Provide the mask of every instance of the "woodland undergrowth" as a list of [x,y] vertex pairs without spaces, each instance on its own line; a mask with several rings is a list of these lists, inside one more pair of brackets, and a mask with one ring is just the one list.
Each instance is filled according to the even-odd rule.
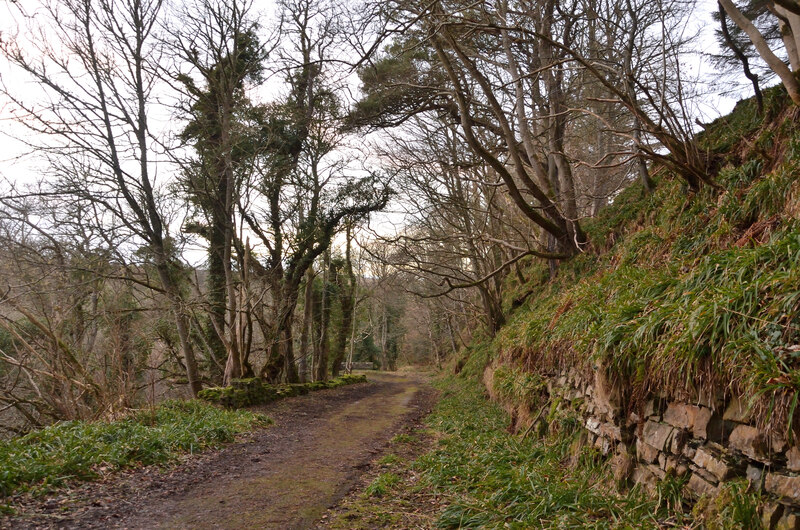
[[187,401],[169,401],[151,409],[143,409],[121,420],[105,422],[71,421],[60,422],[20,437],[0,442],[0,502],[12,494],[27,491],[36,494],[42,494],[74,481],[94,479],[111,471],[142,465],[163,464],[177,459],[180,455],[197,452],[233,441],[236,435],[272,422],[263,415],[241,410],[231,411],[195,400]]

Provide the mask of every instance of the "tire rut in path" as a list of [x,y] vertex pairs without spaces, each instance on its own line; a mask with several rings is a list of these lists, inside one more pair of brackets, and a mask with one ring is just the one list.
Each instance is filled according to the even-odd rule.
[[258,410],[274,418],[277,424],[255,434],[252,439],[220,450],[199,469],[176,473],[169,481],[173,486],[156,487],[126,500],[127,506],[92,514],[73,521],[71,527],[164,528],[276,528],[285,529],[310,527],[351,488],[361,468],[367,465],[401,426],[428,409],[432,391],[421,376],[413,375],[375,374],[367,376],[373,382],[292,398]]

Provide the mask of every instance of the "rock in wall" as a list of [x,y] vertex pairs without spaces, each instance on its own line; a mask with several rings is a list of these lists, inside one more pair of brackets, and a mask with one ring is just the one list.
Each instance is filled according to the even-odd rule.
[[[696,500],[704,496],[716,496],[722,483],[730,480],[745,478],[769,500],[762,508],[762,518],[765,528],[800,528],[800,447],[789,443],[780,436],[769,435],[756,427],[745,398],[736,397],[726,400],[699,399],[695,402],[681,402],[655,396],[644,401],[637,412],[625,413],[621,401],[622,393],[600,368],[589,378],[575,370],[567,370],[547,379],[548,408],[555,402],[561,408],[568,408],[579,415],[587,432],[588,442],[610,459],[615,478],[622,483],[634,482],[655,493],[658,482],[669,475],[684,479],[686,496]],[[506,403],[517,431],[526,428],[525,420],[535,417],[528,404]],[[484,375],[484,381],[492,398],[499,398],[492,390],[493,370],[490,366]]]

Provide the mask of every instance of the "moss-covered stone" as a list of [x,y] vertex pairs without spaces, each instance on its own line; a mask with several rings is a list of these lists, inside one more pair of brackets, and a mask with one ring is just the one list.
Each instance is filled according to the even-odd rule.
[[344,384],[353,384],[358,383],[367,382],[367,378],[366,375],[360,374],[344,374],[337,379],[341,380]]
[[304,395],[309,393],[310,389],[309,389],[307,384],[303,383],[299,384],[291,384],[287,385],[295,392],[295,395]]
[[210,387],[200,391],[198,394],[198,398],[210,402],[219,402],[222,396],[225,389],[224,387]]
[[263,405],[282,398],[308,394],[308,392],[358,383],[367,382],[366,376],[346,374],[332,380],[297,384],[289,384],[273,385],[265,384],[260,378],[234,379],[229,387],[213,387],[204,389],[198,393],[198,398],[208,402],[215,403],[227,408],[240,408],[257,405]]
[[253,377],[255,378],[234,379],[231,381],[231,385],[233,388],[245,390],[256,390],[263,385],[263,381],[259,378]]

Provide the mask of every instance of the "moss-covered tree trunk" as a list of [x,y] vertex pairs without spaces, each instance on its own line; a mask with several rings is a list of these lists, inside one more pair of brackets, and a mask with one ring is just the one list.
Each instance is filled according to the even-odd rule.
[[344,274],[337,274],[337,279],[342,316],[342,321],[338,331],[332,354],[331,372],[333,377],[337,377],[340,372],[342,363],[345,357],[348,337],[352,335],[354,324],[354,308],[355,302],[356,280],[352,265],[351,252],[351,239],[352,231],[349,223],[346,230],[346,241]]
[[310,266],[305,275],[304,298],[304,307],[300,340],[300,347],[298,369],[298,375],[300,382],[306,382],[309,378],[309,370],[308,361],[311,357],[312,353],[310,349],[310,332],[312,320],[313,292],[313,283],[314,275],[313,268]]
[[315,318],[317,325],[317,335],[315,343],[315,360],[314,365],[316,381],[325,381],[328,377],[328,366],[330,355],[330,349],[329,332],[331,316],[331,299],[329,291],[330,275],[330,249],[327,249],[324,254],[323,265],[323,275],[322,288],[319,296]]

